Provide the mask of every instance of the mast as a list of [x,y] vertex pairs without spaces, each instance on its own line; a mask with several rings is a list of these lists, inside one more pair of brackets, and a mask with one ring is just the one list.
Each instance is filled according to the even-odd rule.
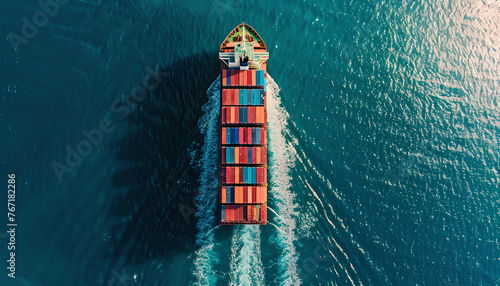
[[243,45],[245,48],[245,30],[244,26],[245,28],[244,21],[242,26],[243,32]]

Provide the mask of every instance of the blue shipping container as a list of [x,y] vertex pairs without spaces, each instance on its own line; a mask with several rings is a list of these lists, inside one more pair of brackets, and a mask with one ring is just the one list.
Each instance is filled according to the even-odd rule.
[[225,217],[225,205],[221,205],[221,221],[225,221],[226,220]]
[[247,173],[248,171],[247,177],[249,178],[248,180],[251,185],[252,181],[252,170],[250,169],[253,169],[249,167],[248,169],[247,167]]

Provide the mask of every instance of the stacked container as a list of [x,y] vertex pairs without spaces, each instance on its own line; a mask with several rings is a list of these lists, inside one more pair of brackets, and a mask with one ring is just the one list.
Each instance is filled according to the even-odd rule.
[[241,70],[237,69],[229,69],[224,65],[222,70],[221,107],[221,119],[220,138],[221,142],[220,183],[219,191],[220,207],[220,224],[266,224],[267,220],[267,124],[266,97],[266,66],[264,63],[260,69]]

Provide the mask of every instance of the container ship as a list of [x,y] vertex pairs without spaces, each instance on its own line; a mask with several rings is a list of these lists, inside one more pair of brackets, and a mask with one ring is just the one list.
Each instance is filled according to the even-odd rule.
[[222,81],[220,115],[220,149],[221,153],[219,190],[220,224],[267,224],[267,115],[266,104],[267,60],[269,56],[264,42],[254,29],[243,22],[232,30],[220,46],[221,74]]

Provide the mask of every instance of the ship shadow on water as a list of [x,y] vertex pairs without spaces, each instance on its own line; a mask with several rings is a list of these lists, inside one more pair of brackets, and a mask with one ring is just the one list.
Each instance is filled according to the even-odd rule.
[[198,121],[203,114],[202,107],[207,101],[207,90],[218,75],[220,67],[219,62],[212,60],[217,57],[217,52],[194,55],[178,61],[162,69],[168,76],[164,82],[151,92],[147,99],[139,103],[135,111],[125,120],[126,134],[115,142],[117,158],[123,169],[113,174],[112,185],[126,191],[115,196],[108,215],[110,219],[126,219],[121,223],[116,225],[110,234],[108,257],[113,260],[119,257],[125,257],[125,265],[137,265],[153,259],[161,259],[181,252],[192,251],[195,247],[196,225],[197,220],[195,199],[198,185],[199,171],[191,162],[193,155],[198,157],[204,140],[198,126]]

